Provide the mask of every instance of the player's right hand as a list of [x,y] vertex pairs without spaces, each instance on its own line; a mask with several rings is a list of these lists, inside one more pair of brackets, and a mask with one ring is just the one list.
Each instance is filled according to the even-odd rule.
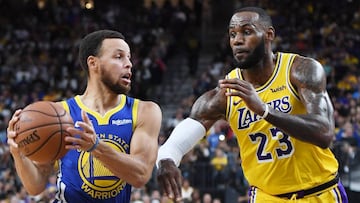
[[171,199],[176,202],[178,202],[182,200],[181,190],[182,182],[182,177],[180,169],[176,166],[173,160],[169,159],[164,159],[160,161],[158,170],[157,171],[157,178],[160,188],[161,191],[167,196]]
[[16,110],[12,117],[9,121],[7,129],[7,143],[9,146],[11,154],[20,153],[18,148],[18,144],[14,140],[17,135],[15,127],[16,127],[15,123],[19,120],[19,116],[21,112],[21,109],[17,109],[19,110]]

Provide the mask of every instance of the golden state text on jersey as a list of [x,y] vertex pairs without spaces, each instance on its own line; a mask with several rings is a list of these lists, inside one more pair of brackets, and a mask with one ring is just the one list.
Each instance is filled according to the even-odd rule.
[[[117,177],[102,164],[101,162],[91,155],[91,153],[79,150],[70,150],[59,162],[59,170],[57,182],[58,190],[56,196],[57,202],[130,202],[131,186],[121,179]],[[98,137],[104,142],[116,150],[123,153],[130,153],[130,144],[134,128],[136,124],[138,100],[133,98],[122,95],[120,104],[116,107],[108,112],[103,116],[85,106],[81,101],[79,96],[70,99],[62,102],[65,107],[73,118],[74,122],[82,120],[81,115],[81,110],[84,110],[88,115],[93,125]]]

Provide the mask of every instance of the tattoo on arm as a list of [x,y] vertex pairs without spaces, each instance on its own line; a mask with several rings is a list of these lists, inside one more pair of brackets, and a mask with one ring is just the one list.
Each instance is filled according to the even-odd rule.
[[226,96],[225,96],[223,91],[219,89],[214,89],[207,92],[198,98],[195,102],[192,108],[190,117],[191,117],[201,122],[207,127],[213,124],[217,120],[225,118],[226,106]]
[[328,115],[327,109],[328,105],[327,97],[326,88],[326,78],[322,69],[322,67],[319,63],[314,60],[310,59],[300,59],[296,62],[298,63],[295,70],[293,75],[295,79],[295,84],[298,89],[299,95],[301,99],[306,106],[309,114],[310,112],[322,115]]

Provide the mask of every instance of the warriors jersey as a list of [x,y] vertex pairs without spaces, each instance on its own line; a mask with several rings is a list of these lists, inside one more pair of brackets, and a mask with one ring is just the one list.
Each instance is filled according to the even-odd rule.
[[[131,186],[121,179],[117,177],[110,171],[98,160],[88,152],[79,150],[70,150],[59,162],[59,170],[57,183],[58,189],[55,202],[112,202],[125,203],[130,202],[131,190]],[[85,106],[81,101],[79,95],[61,103],[70,114],[74,122],[78,121],[82,121],[81,110],[86,112],[94,127],[96,133],[99,138],[114,149],[122,153],[130,154],[130,144],[135,124],[136,126],[137,114],[138,100],[121,94],[121,101],[119,105],[105,114],[101,115]]]
[[[263,119],[247,108],[246,104],[238,97],[228,97],[227,104],[227,119],[237,138],[241,153],[240,152],[244,174],[250,184],[272,195],[308,189],[326,182],[334,178],[337,172],[338,167],[338,163],[330,149],[324,149],[309,143],[304,142],[294,138],[290,135],[283,132]],[[289,114],[306,114],[306,109],[300,100],[297,92],[290,82],[290,70],[294,59],[297,55],[286,53],[278,53],[276,65],[274,70],[270,78],[265,84],[255,89],[259,97],[272,108],[278,111]],[[226,77],[243,79],[241,69],[237,68],[228,73]]]

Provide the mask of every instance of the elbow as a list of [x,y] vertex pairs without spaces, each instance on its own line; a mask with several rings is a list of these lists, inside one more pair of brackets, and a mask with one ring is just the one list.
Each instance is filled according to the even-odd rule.
[[146,185],[148,181],[151,178],[144,175],[140,175],[136,177],[134,181],[131,185],[136,188],[140,188]]
[[134,172],[132,177],[131,180],[128,181],[133,187],[140,188],[146,185],[150,178],[153,170],[149,170],[150,168],[153,169],[153,168],[146,166],[145,168],[145,166],[140,169],[139,167],[138,170],[136,173]]
[[32,196],[36,196],[41,194],[45,189],[42,189],[40,190],[34,187],[29,187],[31,188],[26,188],[26,190],[28,194],[28,195]]
[[324,122],[321,126],[322,126],[321,128],[317,130],[317,135],[313,135],[318,138],[318,142],[319,143],[315,144],[323,149],[329,148],[331,145],[334,139],[334,126],[330,125],[332,124],[328,122]]
[[330,145],[330,143],[324,142],[320,143],[317,145],[323,149],[325,149],[329,147]]
[[333,135],[332,133],[328,133],[328,134],[323,135],[321,139],[318,141],[317,146],[321,147],[323,149],[329,148],[330,147],[333,140]]

